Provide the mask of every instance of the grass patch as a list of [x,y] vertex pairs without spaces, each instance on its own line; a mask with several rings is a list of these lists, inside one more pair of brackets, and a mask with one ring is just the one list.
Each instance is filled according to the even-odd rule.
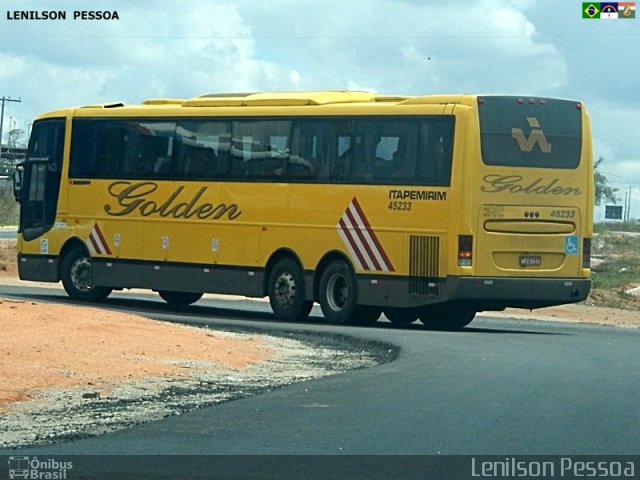
[[592,272],[592,287],[602,289],[622,289],[631,284],[640,282],[640,274],[637,272],[626,271],[628,272]]
[[592,268],[592,280],[594,288],[611,289],[623,289],[631,284],[640,283],[640,235],[628,235],[612,232],[597,235],[593,242],[593,258],[603,258],[603,262]]
[[609,233],[613,230],[617,231],[640,232],[640,221],[636,219],[632,219],[629,223],[616,222],[594,223],[593,228],[594,232],[598,234],[604,234]]

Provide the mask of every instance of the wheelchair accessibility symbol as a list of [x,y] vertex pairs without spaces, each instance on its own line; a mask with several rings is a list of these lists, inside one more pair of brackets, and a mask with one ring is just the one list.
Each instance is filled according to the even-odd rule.
[[565,238],[565,254],[568,255],[577,255],[578,253],[579,236],[568,236],[566,237]]

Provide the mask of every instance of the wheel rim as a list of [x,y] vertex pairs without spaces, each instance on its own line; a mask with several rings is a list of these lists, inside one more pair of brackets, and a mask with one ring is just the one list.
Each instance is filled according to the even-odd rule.
[[278,303],[279,304],[287,307],[293,305],[296,295],[296,283],[293,275],[289,272],[283,272],[277,279],[275,287],[275,296]]
[[331,309],[335,311],[339,311],[343,309],[349,297],[349,289],[345,277],[339,274],[334,274],[329,280],[327,284],[327,302]]
[[82,292],[88,292],[93,289],[91,281],[92,277],[91,271],[92,267],[89,258],[85,257],[77,260],[73,263],[70,274],[71,281],[76,289]]

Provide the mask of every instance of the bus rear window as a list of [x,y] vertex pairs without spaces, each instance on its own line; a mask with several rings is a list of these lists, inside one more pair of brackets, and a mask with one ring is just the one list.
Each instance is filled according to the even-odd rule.
[[573,169],[579,166],[581,152],[582,112],[580,103],[566,100],[510,97],[478,97],[482,159],[485,164],[497,166]]

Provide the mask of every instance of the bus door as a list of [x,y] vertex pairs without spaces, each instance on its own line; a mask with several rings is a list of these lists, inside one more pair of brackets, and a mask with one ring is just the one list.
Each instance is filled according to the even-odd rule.
[[577,277],[581,275],[583,250],[590,240],[589,201],[590,195],[590,148],[583,147],[582,128],[583,115],[581,103],[563,100],[508,97],[487,97],[478,99],[482,160],[476,164],[479,168],[476,206],[478,213],[475,267],[475,274],[482,276]]
[[20,231],[25,241],[32,240],[47,232],[54,225],[58,200],[63,152],[65,124],[63,118],[37,121],[33,126],[24,168],[23,179],[21,183],[20,200],[21,204],[20,219]]

